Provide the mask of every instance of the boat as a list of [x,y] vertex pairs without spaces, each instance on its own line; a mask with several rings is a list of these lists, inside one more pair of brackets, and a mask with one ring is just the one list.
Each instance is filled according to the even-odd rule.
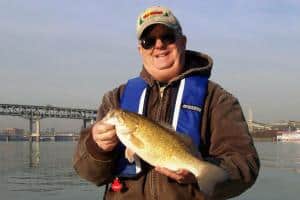
[[295,130],[297,131],[290,131],[282,132],[281,135],[277,135],[276,139],[277,141],[286,142],[300,142],[300,130]]

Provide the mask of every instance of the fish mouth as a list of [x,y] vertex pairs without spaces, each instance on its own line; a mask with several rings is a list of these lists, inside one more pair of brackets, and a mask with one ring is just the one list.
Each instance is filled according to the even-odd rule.
[[111,109],[105,116],[103,119],[104,122],[110,124],[115,125],[121,122],[122,120],[120,116],[121,112],[120,114],[121,110],[119,109]]
[[132,130],[131,130],[127,127],[123,125],[118,125],[117,127],[116,125],[117,134],[119,137],[122,136],[128,139],[130,138],[132,134]]

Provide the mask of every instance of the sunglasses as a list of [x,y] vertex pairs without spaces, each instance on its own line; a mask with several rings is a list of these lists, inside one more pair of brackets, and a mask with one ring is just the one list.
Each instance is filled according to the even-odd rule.
[[144,37],[141,38],[140,41],[141,46],[145,49],[150,49],[154,47],[157,39],[158,38],[162,41],[161,42],[165,44],[165,45],[174,44],[177,39],[177,35],[174,33],[167,33],[163,35],[158,37],[148,36]]

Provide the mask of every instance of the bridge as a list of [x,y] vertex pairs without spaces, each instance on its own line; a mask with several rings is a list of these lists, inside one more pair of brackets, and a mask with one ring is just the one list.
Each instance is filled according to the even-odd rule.
[[[31,136],[37,136],[37,141],[40,135],[40,120],[44,118],[55,118],[74,119],[78,119],[83,120],[83,127],[87,127],[88,124],[92,124],[95,120],[97,111],[90,109],[70,108],[62,107],[58,107],[50,105],[43,106],[33,105],[29,105],[7,104],[0,104],[0,115],[17,116],[24,118],[29,120],[29,127]],[[33,126],[34,122],[36,125],[36,133],[33,133]]]

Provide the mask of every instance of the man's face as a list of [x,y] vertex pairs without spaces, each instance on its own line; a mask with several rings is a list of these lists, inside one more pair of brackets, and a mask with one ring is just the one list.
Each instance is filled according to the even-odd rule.
[[[179,36],[175,34],[173,30],[162,24],[157,24],[151,29],[143,34],[141,39],[145,41],[140,42],[138,47],[145,69],[157,80],[163,82],[167,82],[181,73],[184,63],[184,55],[186,44],[186,39],[183,35]],[[172,39],[172,35],[175,36],[175,40],[174,37]],[[147,44],[143,46],[141,43]]]

